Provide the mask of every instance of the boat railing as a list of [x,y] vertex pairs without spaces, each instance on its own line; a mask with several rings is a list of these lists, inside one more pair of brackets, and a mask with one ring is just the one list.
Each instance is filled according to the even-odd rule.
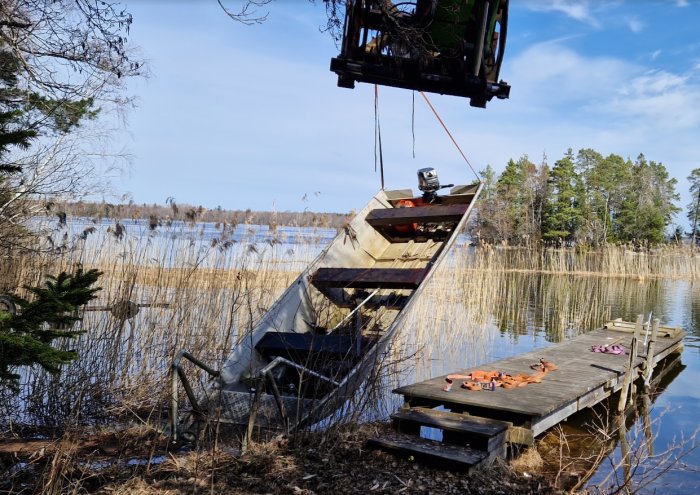
[[200,405],[184,370],[181,365],[182,359],[186,359],[208,373],[211,377],[215,378],[220,376],[220,372],[212,368],[194,356],[186,350],[181,349],[174,357],[171,369],[171,396],[170,419],[171,438],[173,442],[177,441],[177,432],[179,412],[178,409],[179,405],[178,388],[178,377],[182,384],[192,408],[194,414],[199,415],[205,414],[204,408]]
[[280,356],[273,359],[267,366],[260,370],[257,383],[255,389],[255,394],[251,405],[246,433],[243,442],[243,451],[247,448],[248,440],[251,436],[254,428],[255,423],[260,400],[264,389],[264,383],[269,382],[271,386],[274,399],[281,417],[285,433],[289,434],[289,417],[281,394],[272,371],[277,365],[284,364],[290,366],[317,379],[327,382],[337,388],[340,384],[335,380],[295,362]]

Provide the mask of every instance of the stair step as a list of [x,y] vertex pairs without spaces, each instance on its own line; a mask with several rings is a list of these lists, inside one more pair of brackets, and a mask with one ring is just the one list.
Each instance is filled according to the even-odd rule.
[[368,444],[405,456],[412,456],[424,462],[436,465],[440,467],[464,469],[469,472],[490,462],[493,458],[486,452],[466,447],[448,444],[415,436],[393,432],[388,432],[379,437],[369,438]]
[[507,431],[511,423],[491,419],[420,407],[402,409],[391,415],[392,419],[397,430],[404,432],[418,434],[421,426],[443,429],[443,441],[451,443],[467,444],[474,448],[491,452],[495,451],[502,452],[505,446]]
[[413,269],[387,268],[319,268],[312,277],[311,281],[313,285],[320,289],[327,288],[358,288],[369,289],[376,288],[399,289],[417,289],[427,272],[424,268]]
[[458,222],[467,211],[469,204],[454,204],[450,205],[441,205],[419,206],[407,208],[396,208],[376,209],[369,212],[365,219],[370,225],[376,226],[402,225],[416,223],[422,224],[427,223],[452,222]]
[[489,436],[498,434],[506,431],[509,427],[511,423],[492,419],[421,407],[414,407],[412,408],[400,409],[392,415],[392,419],[411,421],[422,425],[455,431],[459,431]]

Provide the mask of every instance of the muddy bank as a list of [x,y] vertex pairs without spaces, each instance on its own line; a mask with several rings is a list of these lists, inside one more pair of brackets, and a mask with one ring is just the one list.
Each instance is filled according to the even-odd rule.
[[367,438],[389,427],[385,424],[373,424],[357,428],[346,427],[321,434],[307,434],[290,439],[280,437],[268,442],[253,445],[242,457],[225,445],[191,450],[175,449],[154,429],[143,427],[85,435],[73,432],[58,440],[25,440],[7,437],[0,441],[0,493],[127,493],[150,494],[210,493],[253,494],[282,493],[294,494],[419,493],[450,494],[558,494],[543,477],[519,473],[506,463],[499,463],[470,477],[459,472],[434,469],[366,447]]

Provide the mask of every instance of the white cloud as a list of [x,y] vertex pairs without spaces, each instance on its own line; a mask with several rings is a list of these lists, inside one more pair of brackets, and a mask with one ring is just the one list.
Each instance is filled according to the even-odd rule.
[[626,20],[628,28],[632,31],[632,32],[637,33],[641,32],[645,27],[645,24],[640,20],[636,17],[631,17],[633,18],[629,18]]
[[688,77],[669,73],[664,71],[650,71],[632,78],[627,86],[622,89],[610,102],[609,109],[621,118],[634,119],[649,119],[640,121],[638,125],[644,126],[668,129],[687,129],[697,127],[700,123],[700,87],[690,84]]
[[617,86],[617,81],[611,84],[611,79],[623,79],[617,75],[629,74],[632,69],[630,64],[621,60],[606,57],[586,58],[561,44],[549,42],[534,45],[511,62],[509,68],[513,75],[510,79],[517,94],[524,94],[527,101],[533,102],[534,107],[551,108],[555,105],[575,105],[579,107],[599,100]]
[[558,12],[578,21],[586,23],[599,28],[600,22],[590,13],[590,3],[586,0],[534,0],[528,3],[528,7],[533,10],[547,12]]
[[688,0],[676,0],[676,5],[679,7],[687,7],[689,4]]
[[650,55],[650,59],[652,60],[655,60],[661,55],[662,51],[661,49],[653,51]]
[[692,81],[689,76],[676,74],[667,71],[653,70],[622,60],[609,57],[586,57],[558,43],[545,43],[532,46],[511,62],[512,75],[509,80],[513,86],[513,98],[522,95],[530,112],[559,112],[565,107],[575,108],[578,114],[584,112],[589,119],[605,119],[607,125],[621,124],[633,121],[637,127],[663,126],[668,129],[691,128],[700,125],[700,86]]

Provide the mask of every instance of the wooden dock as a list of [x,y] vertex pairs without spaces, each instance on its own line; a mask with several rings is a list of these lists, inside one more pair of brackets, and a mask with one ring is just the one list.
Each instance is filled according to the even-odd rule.
[[[647,366],[655,367],[661,360],[682,350],[684,332],[679,328],[660,327],[653,345],[650,331],[637,329],[638,351],[634,359],[625,353],[621,355],[593,352],[591,347],[614,344],[622,345],[629,353],[635,333],[635,324],[616,319],[600,329],[551,346],[480,366],[480,370],[494,370],[512,375],[533,373],[531,366],[542,358],[557,365],[558,369],[547,373],[542,382],[516,388],[474,391],[460,388],[461,380],[455,382],[450,391],[444,391],[446,375],[397,388],[394,392],[405,397],[404,407],[392,416],[395,429],[400,433],[411,436],[404,445],[396,434],[390,438],[376,438],[371,441],[374,445],[400,452],[411,452],[411,446],[424,440],[419,437],[422,425],[443,430],[443,443],[432,441],[420,451],[412,450],[419,456],[430,458],[429,450],[436,452],[442,450],[441,445],[450,445],[450,456],[454,463],[469,467],[478,466],[498,456],[504,455],[506,443],[531,445],[537,436],[579,411],[596,404],[622,389],[630,362],[633,366],[629,381],[634,381]],[[456,370],[455,373],[467,375],[477,368]],[[647,353],[650,349],[653,356],[647,363]],[[455,445],[463,450],[455,454]]]

